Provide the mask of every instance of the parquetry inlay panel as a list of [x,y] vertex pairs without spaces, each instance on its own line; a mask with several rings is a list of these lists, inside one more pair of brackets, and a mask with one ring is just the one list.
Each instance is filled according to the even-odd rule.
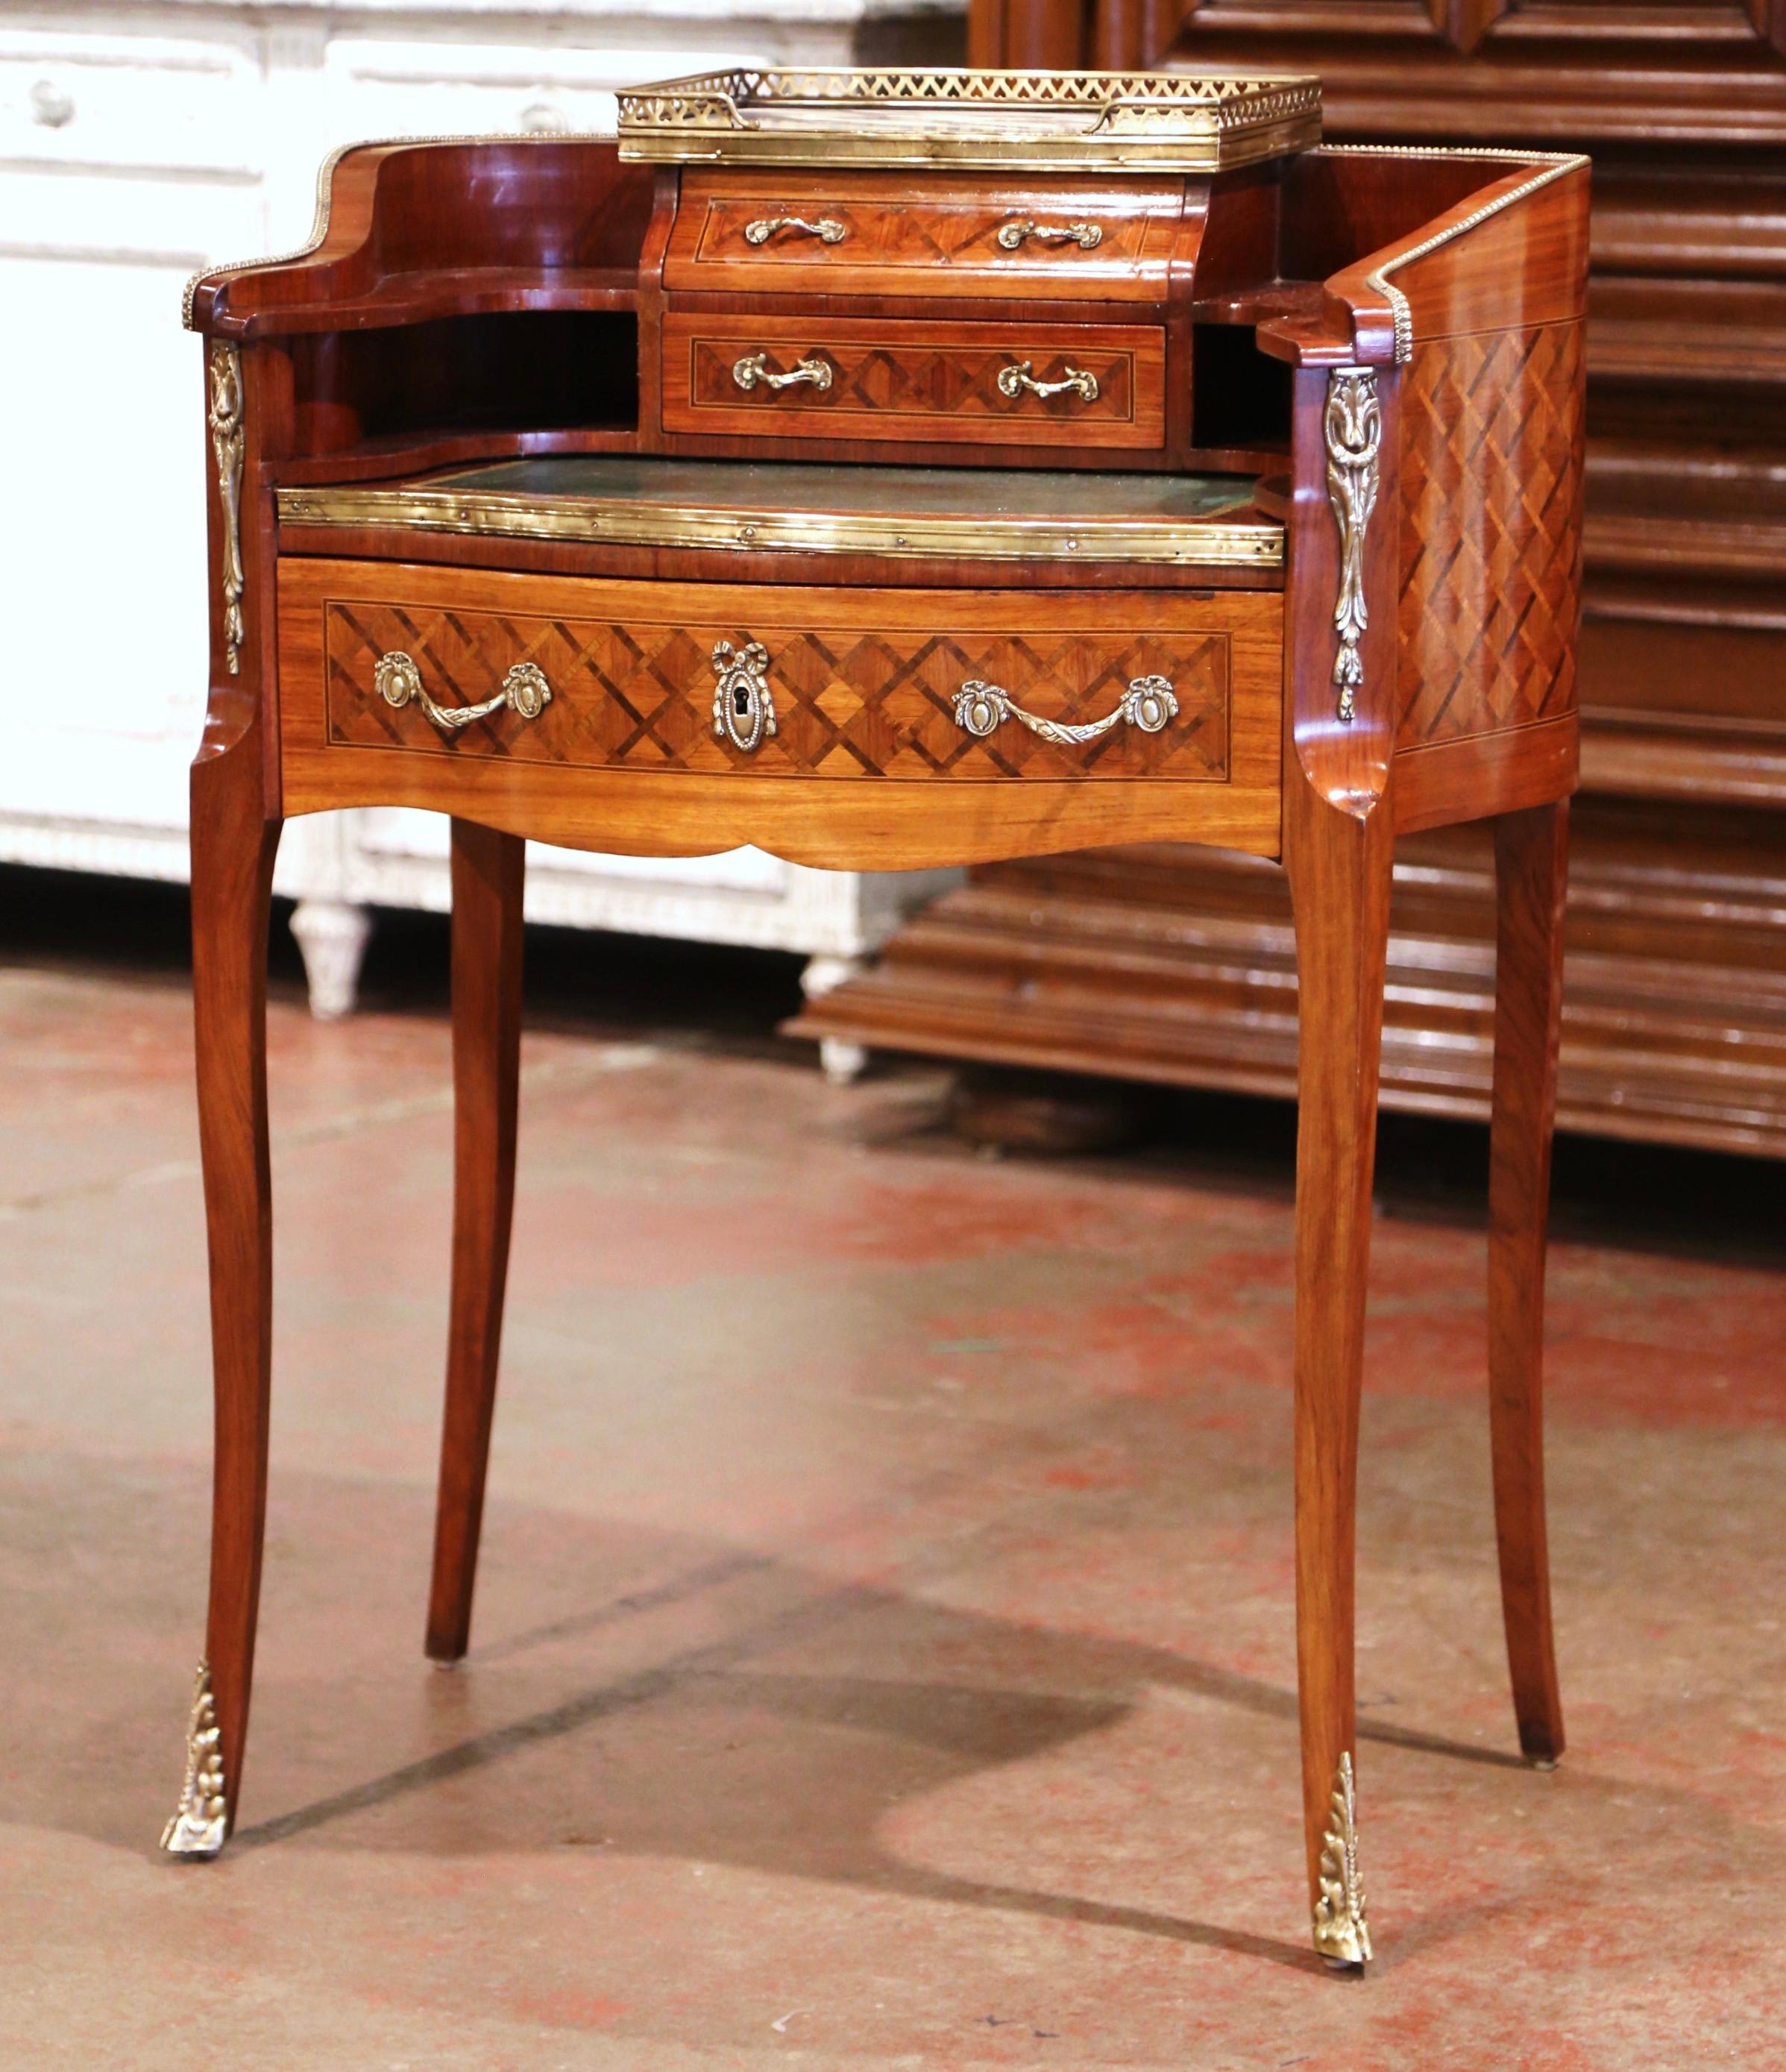
[[[749,224],[777,213],[775,207],[759,198],[709,201],[695,257],[697,262],[926,267],[967,265],[995,273],[1013,271],[1012,253],[998,245],[1000,227],[1023,217],[1049,215],[1042,207],[990,210],[985,206],[914,206],[907,203],[804,201],[786,204],[783,213],[828,217],[843,225],[845,236],[831,245],[809,236],[786,233],[753,245],[744,235]],[[1156,241],[1168,241],[1172,226],[1170,218],[1060,204],[1058,217],[1094,216],[1101,232],[1094,261],[1098,269],[1139,260],[1154,231]],[[1071,245],[1033,245],[1024,256],[1033,266],[1038,250],[1064,273],[1078,265],[1083,272],[1091,255]]]
[[[533,618],[338,601],[326,606],[329,742],[590,767],[852,778],[1162,777],[1218,783],[1227,777],[1230,637],[1226,632],[1029,631],[959,635],[906,629],[891,633]],[[952,697],[971,678],[994,681],[1031,712],[1070,724],[1100,718],[1114,709],[1131,679],[1154,673],[1169,679],[1179,699],[1178,717],[1156,736],[1125,726],[1077,747],[1056,747],[1010,720],[985,740],[968,735],[954,717]],[[409,653],[439,704],[467,705],[491,697],[512,664],[530,660],[545,672],[554,697],[536,720],[505,711],[450,741],[437,732],[415,703],[393,710],[373,689],[377,657],[392,650]],[[762,640],[779,730],[746,758],[713,734],[714,643]]]
[[[1026,343],[987,347],[889,340],[885,345],[826,343],[823,321],[814,323],[811,348],[764,347],[766,372],[776,375],[793,370],[810,352],[823,354],[834,369],[831,384],[822,389],[807,383],[777,391],[760,382],[747,393],[734,380],[733,368],[740,356],[756,348],[743,334],[693,339],[688,380],[693,407],[746,408],[790,416],[856,412],[885,416],[1012,420],[1016,438],[1023,419],[1072,425],[1128,423],[1135,416],[1134,360],[1127,350],[1032,351]],[[1090,402],[1074,393],[1042,399],[1025,393],[1008,397],[998,386],[998,376],[1019,359],[1027,359],[1037,381],[1057,382],[1074,368],[1095,376],[1099,393]]]
[[1571,709],[1578,696],[1574,647],[1581,590],[1579,511],[1583,456],[1581,325],[1573,323],[1419,344],[1402,384],[1401,701],[1397,746],[1403,749],[1521,726]]

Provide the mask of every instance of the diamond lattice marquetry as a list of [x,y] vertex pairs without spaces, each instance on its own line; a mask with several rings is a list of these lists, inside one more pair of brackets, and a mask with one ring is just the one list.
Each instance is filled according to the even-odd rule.
[[1579,512],[1583,462],[1582,327],[1571,323],[1435,341],[1419,346],[1402,383],[1401,596],[1399,609],[1402,697],[1397,741],[1402,749],[1521,726],[1570,710],[1576,699],[1575,642],[1581,589]]
[[[700,263],[870,265],[905,268],[970,264],[1008,272],[1041,254],[1055,268],[1070,266],[1082,256],[1074,246],[1036,245],[1020,256],[998,245],[998,231],[1013,220],[1037,213],[1034,207],[988,209],[984,204],[954,209],[938,204],[845,202],[810,195],[719,200],[709,204],[696,256]],[[1102,206],[1095,210],[1099,234],[1095,255],[1101,267],[1140,258],[1153,224],[1169,220],[1139,213],[1120,214]],[[798,231],[778,232],[755,245],[745,236],[749,225],[778,215],[831,219],[843,228],[844,236],[831,244]],[[1087,212],[1067,201],[1050,204],[1064,219]]]
[[[1160,777],[1221,782],[1227,775],[1230,639],[1226,631],[1028,631],[959,635],[905,628],[889,632],[540,619],[379,604],[334,602],[326,606],[329,740],[342,746],[388,746],[593,767],[926,779]],[[1120,725],[1092,742],[1064,746],[1043,740],[1011,719],[983,740],[967,734],[955,716],[954,696],[970,680],[989,680],[1038,717],[1075,726],[1114,712],[1131,679],[1156,674],[1171,682],[1179,713],[1156,735]],[[410,655],[435,701],[450,707],[491,697],[513,664],[528,660],[545,672],[553,699],[536,720],[505,710],[453,738],[439,734],[416,703],[393,709],[373,688],[377,658],[395,650]],[[747,758],[713,733],[714,643],[754,639],[763,643],[778,730]]]
[[[1078,348],[1063,353],[1040,350],[902,343],[885,346],[826,342],[817,326],[811,347],[755,348],[744,338],[697,339],[693,352],[692,399],[696,406],[748,407],[803,414],[844,412],[969,418],[1028,417],[1108,423],[1128,421],[1134,415],[1133,355],[1123,350]],[[820,355],[831,365],[832,380],[823,389],[807,383],[775,391],[760,380],[746,393],[733,375],[736,361],[752,350],[762,350],[766,372],[790,372],[810,352]],[[1099,393],[1091,401],[1074,393],[1042,399],[1021,390],[1012,396],[999,388],[999,376],[1018,359],[1028,359],[1035,380],[1061,381],[1072,368],[1094,376]]]

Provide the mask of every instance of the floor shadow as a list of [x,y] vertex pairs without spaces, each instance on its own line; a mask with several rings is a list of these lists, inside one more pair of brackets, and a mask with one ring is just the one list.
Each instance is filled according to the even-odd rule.
[[[481,1669],[498,1670],[517,1694],[530,1680],[526,1665],[543,1651],[585,1642],[743,1585],[775,1600],[769,1610],[628,1673],[579,1689],[270,1819],[249,1822],[231,1843],[236,1855],[265,1849],[433,1793],[466,1776],[509,1769],[510,1780],[491,1790],[489,1819],[456,1827],[450,1847],[458,1852],[564,1845],[561,1791],[540,1803],[512,1780],[531,1758],[655,1707],[697,1753],[666,1760],[649,1730],[634,1736],[628,1757],[602,1747],[599,1844],[643,1855],[720,1861],[884,1893],[1111,1928],[1242,1955],[1303,1971],[1321,1968],[1308,1947],[1177,1914],[915,1865],[887,1848],[879,1833],[887,1809],[1004,1766],[1028,1762],[1122,1725],[1149,1688],[1163,1687],[1295,1728],[1295,1699],[1285,1688],[1135,1643],[1027,1626],[867,1585],[833,1584],[766,1556],[728,1548],[684,1566],[663,1581],[500,1639],[438,1686],[466,1685]],[[1373,1721],[1360,1727],[1364,1737],[1449,1758],[1518,1766],[1517,1758]],[[356,1829],[355,1847],[436,1845],[403,1820]],[[850,1655],[909,1666],[905,1675],[841,1674],[819,1667],[841,1640]],[[737,1759],[735,1777],[708,1743],[702,1718]],[[560,1753],[551,1762],[559,1787],[572,1768]],[[939,1673],[938,1664],[967,1666],[959,1676]]]
[[[266,1869],[281,1847],[313,1840],[355,1858],[384,1853],[445,1864],[601,1847],[651,1862],[704,1864],[1218,1950],[1298,1971],[1316,1968],[1308,1947],[1221,1920],[1238,1807],[1266,1799],[1292,1859],[1296,1704],[1289,1687],[1143,1643],[938,1601],[978,1561],[971,1544],[938,1540],[902,1564],[897,1585],[840,1581],[818,1565],[823,1535],[798,1557],[626,1521],[511,1507],[496,1522],[503,1586],[485,1614],[494,1636],[456,1675],[432,1674],[413,1656],[413,1564],[392,1552],[426,1548],[431,1491],[302,1474],[283,1481],[281,1536],[309,1552],[276,1581],[249,1760],[244,1821],[217,1873]],[[207,1479],[195,1465],[179,1473],[42,1453],[0,1478],[18,1560],[0,1597],[0,1740],[35,1750],[11,1783],[12,1821],[147,1856],[178,1784],[181,1688]],[[1651,1784],[1652,1816],[1735,1866],[1756,1862],[1764,1840],[1708,1804]],[[1518,1758],[1365,1716],[1360,1739],[1440,1759],[1514,1769]],[[1628,1776],[1567,1778],[1558,1815],[1592,1823],[1624,1803]],[[1406,1948],[1430,1948],[1468,1930],[1455,1910],[1406,1918]],[[502,1632],[502,1605],[556,1609]],[[601,1577],[633,1579],[580,1609],[577,1597]],[[46,1708],[32,1696],[52,1685],[80,1700]],[[121,1570],[110,1552],[133,1533],[135,1559]],[[1193,1916],[1176,1894],[1218,1893]],[[1163,1691],[1198,1704],[1163,1716]],[[1287,1858],[1271,1873],[1288,1892],[1295,1873]],[[145,1597],[142,1576],[179,1585]],[[1534,1779],[1535,1811],[1557,1786]]]

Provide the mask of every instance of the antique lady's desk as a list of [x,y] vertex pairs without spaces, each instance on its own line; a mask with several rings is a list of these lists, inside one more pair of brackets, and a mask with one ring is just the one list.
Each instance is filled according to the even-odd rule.
[[802,863],[860,869],[955,863],[1150,839],[1224,845],[1283,861],[1295,899],[1301,1007],[1295,1356],[1295,1530],[1304,1803],[1316,1948],[1345,1965],[1370,1955],[1357,1854],[1353,1646],[1354,1481],[1390,853],[1398,832],[1492,818],[1500,880],[1489,1258],[1490,1415],[1505,1615],[1521,1749],[1547,1765],[1563,1745],[1548,1603],[1541,1459],[1542,1303],[1567,797],[1574,785],[1587,170],[1575,158],[1320,148],[1315,81],[1150,76],[737,72],[623,96],[620,137],[368,144],[333,160],[308,250],[199,278],[189,316],[207,339],[212,500],[212,693],[191,790],[195,976],[216,1392],[216,1503],[207,1642],[171,1851],[214,1855],[233,1820],[244,1763],[267,1469],[271,1232],[262,1026],[269,873],[282,819],[334,807],[404,804],[452,816],[456,1188],[445,1424],[427,1651],[444,1661],[466,1651],[493,1402],[514,1173],[523,839],[663,856],[753,844]]

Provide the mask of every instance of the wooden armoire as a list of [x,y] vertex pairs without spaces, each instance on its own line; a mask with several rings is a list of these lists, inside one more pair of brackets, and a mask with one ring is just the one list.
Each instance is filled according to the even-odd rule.
[[[1579,147],[1595,159],[1582,787],[1575,812],[1559,1123],[1580,1131],[1786,1156],[1786,0],[972,0],[971,60],[979,66],[1293,69],[1321,75],[1329,140]],[[812,1005],[799,1027],[872,1046],[1163,1082],[1288,1094],[1295,1085],[1295,965],[1281,874],[1252,860],[1152,846],[982,869],[905,926],[875,969]],[[1401,845],[1383,1067],[1386,1106],[1468,1116],[1486,1114],[1489,1067],[1491,858],[1469,837],[1435,834]]]

